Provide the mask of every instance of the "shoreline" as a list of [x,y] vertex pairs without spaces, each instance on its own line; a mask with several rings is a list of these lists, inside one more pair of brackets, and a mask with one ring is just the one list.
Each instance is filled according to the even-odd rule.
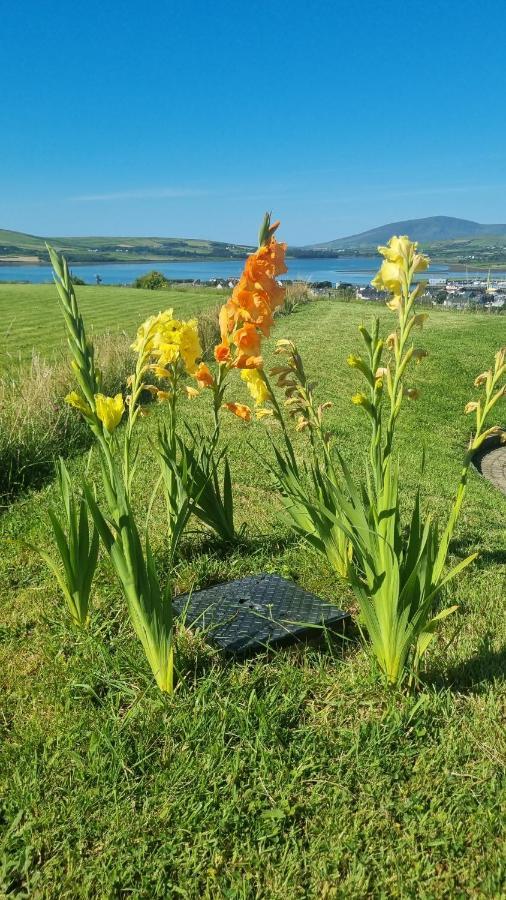
[[[187,264],[221,262],[243,262],[246,257],[197,256],[192,258],[171,258],[108,260],[79,261],[69,262],[69,266],[96,268],[100,266],[151,265],[156,269],[156,264]],[[472,273],[495,272],[506,272],[506,262],[489,264],[484,262],[467,265],[463,263],[453,262],[435,257],[430,257],[433,264],[446,266],[449,270]],[[0,258],[0,268],[6,268],[22,266],[36,268],[50,267],[50,262],[25,256],[20,257]],[[360,259],[356,254],[348,257],[343,255],[333,256],[287,256],[286,260],[297,260],[308,259],[319,261],[323,264],[325,260],[340,261],[348,259]],[[361,258],[369,258],[376,255],[371,252],[370,256],[365,256]]]

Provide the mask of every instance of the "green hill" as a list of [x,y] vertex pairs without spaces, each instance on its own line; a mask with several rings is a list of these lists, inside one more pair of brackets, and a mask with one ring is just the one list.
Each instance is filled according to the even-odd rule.
[[8,230],[0,230],[0,263],[32,262],[36,263],[49,261],[45,244],[46,240],[66,255],[70,263],[144,261],[150,262],[192,259],[224,259],[243,258],[251,248],[241,245],[205,240],[177,238],[149,237],[103,237],[97,236],[75,237],[41,237]]
[[482,224],[469,220],[445,216],[434,216],[425,218],[398,221],[377,227],[364,232],[326,242],[315,244],[306,249],[321,250],[334,250],[374,248],[379,244],[384,244],[393,234],[407,234],[412,239],[424,244],[465,239],[474,239],[488,237],[497,237],[506,238],[506,224]]

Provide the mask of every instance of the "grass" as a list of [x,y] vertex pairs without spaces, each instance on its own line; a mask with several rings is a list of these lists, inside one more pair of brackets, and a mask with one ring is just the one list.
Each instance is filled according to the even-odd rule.
[[[76,417],[64,399],[75,386],[66,351],[62,347],[49,362],[36,353],[22,365],[12,366],[0,375],[0,509],[29,486],[40,486],[44,479],[53,475],[55,470],[54,461],[60,456],[71,456],[82,451],[91,444],[90,433],[84,422]],[[133,364],[133,354],[130,347],[131,339],[124,333],[106,333],[95,337],[95,348],[99,368],[102,374],[104,392],[112,396],[125,389]]]
[[[0,284],[0,350],[3,368],[9,362],[23,361],[30,358],[34,349],[41,356],[51,355],[64,342],[64,329],[55,289],[53,285],[11,284]],[[146,317],[160,308],[173,307],[176,314],[190,318],[218,299],[216,290],[203,288],[173,289],[161,292],[131,288],[101,287],[84,286],[78,288],[80,306],[91,333],[98,334],[120,330],[133,334],[137,327]]]
[[[428,655],[422,691],[414,696],[385,693],[353,631],[346,642],[324,642],[320,648],[294,649],[242,663],[228,663],[184,629],[179,634],[180,686],[171,700],[160,697],[126,618],[121,598],[105,560],[101,562],[94,594],[95,610],[89,634],[75,634],[68,624],[62,597],[37,556],[20,542],[47,543],[47,508],[59,501],[52,483],[14,504],[2,518],[3,550],[0,565],[0,895],[50,897],[318,898],[379,896],[398,897],[502,897],[506,890],[504,846],[506,741],[504,732],[506,643],[504,525],[506,499],[474,472],[452,555],[457,558],[479,549],[480,557],[448,595],[461,606]],[[435,311],[419,341],[431,354],[415,373],[423,396],[403,413],[398,446],[404,462],[406,503],[418,482],[421,445],[428,449],[423,482],[424,503],[443,514],[453,493],[470,424],[461,413],[475,375],[486,367],[501,339],[502,319]],[[227,419],[238,519],[247,523],[247,541],[234,552],[220,547],[203,534],[188,534],[177,572],[177,590],[182,591],[250,573],[277,572],[353,612],[353,597],[313,553],[293,539],[279,517],[278,501],[260,465],[259,454],[268,452],[268,426],[258,422],[249,427]],[[321,301],[278,321],[274,336],[296,338],[322,398],[334,401],[328,420],[348,459],[357,468],[362,449],[364,421],[348,400],[358,382],[344,360],[359,344],[355,326],[370,313],[364,305]],[[154,477],[149,439],[163,406],[142,422],[145,453],[136,498],[145,509]],[[155,505],[150,529],[160,568],[165,565],[162,507]],[[188,422],[211,421],[206,394],[183,407]],[[69,463],[73,477],[80,479],[86,460],[78,458]],[[239,378],[230,398],[245,399]],[[385,311],[385,329],[393,321]]]
[[[17,294],[9,309],[14,309],[2,335],[4,344],[3,365],[0,375],[0,508],[27,487],[40,484],[43,478],[54,473],[54,461],[59,455],[68,456],[87,447],[90,441],[89,430],[62,400],[75,386],[62,333],[58,305],[54,309],[55,319],[47,315],[46,289],[31,285]],[[111,396],[123,390],[134,363],[130,346],[137,324],[152,312],[172,304],[179,315],[186,317],[197,315],[201,342],[205,357],[210,359],[215,344],[220,340],[215,291],[203,289],[199,292],[191,289],[154,291],[123,291],[114,289],[90,295],[81,287],[79,292],[88,308],[99,368],[102,373],[104,391]],[[55,297],[47,297],[48,303],[55,303]],[[12,299],[12,290],[6,294]]]

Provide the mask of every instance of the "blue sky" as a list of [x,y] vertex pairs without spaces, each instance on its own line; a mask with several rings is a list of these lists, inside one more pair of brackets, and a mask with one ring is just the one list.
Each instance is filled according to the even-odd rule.
[[157,0],[131,2],[28,0],[23,4],[3,4],[0,25],[0,226],[45,235],[86,234],[187,236],[251,242],[266,207],[282,220],[282,236],[293,244],[326,240],[399,219],[444,213],[489,222],[506,222],[506,145],[504,35],[506,31],[506,4],[501,0],[354,2],[216,2]]

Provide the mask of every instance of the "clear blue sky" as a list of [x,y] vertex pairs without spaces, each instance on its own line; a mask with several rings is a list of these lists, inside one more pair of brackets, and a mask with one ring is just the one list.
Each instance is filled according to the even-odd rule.
[[443,0],[375,2],[251,2],[147,0],[142,2],[103,0],[29,0],[22,4],[3,2],[0,23],[0,226],[45,235],[81,234],[172,235],[252,242],[265,207],[283,221],[282,236],[294,244],[326,240],[403,218],[445,213],[486,222],[506,222],[506,170],[505,63],[506,5],[503,0]]

